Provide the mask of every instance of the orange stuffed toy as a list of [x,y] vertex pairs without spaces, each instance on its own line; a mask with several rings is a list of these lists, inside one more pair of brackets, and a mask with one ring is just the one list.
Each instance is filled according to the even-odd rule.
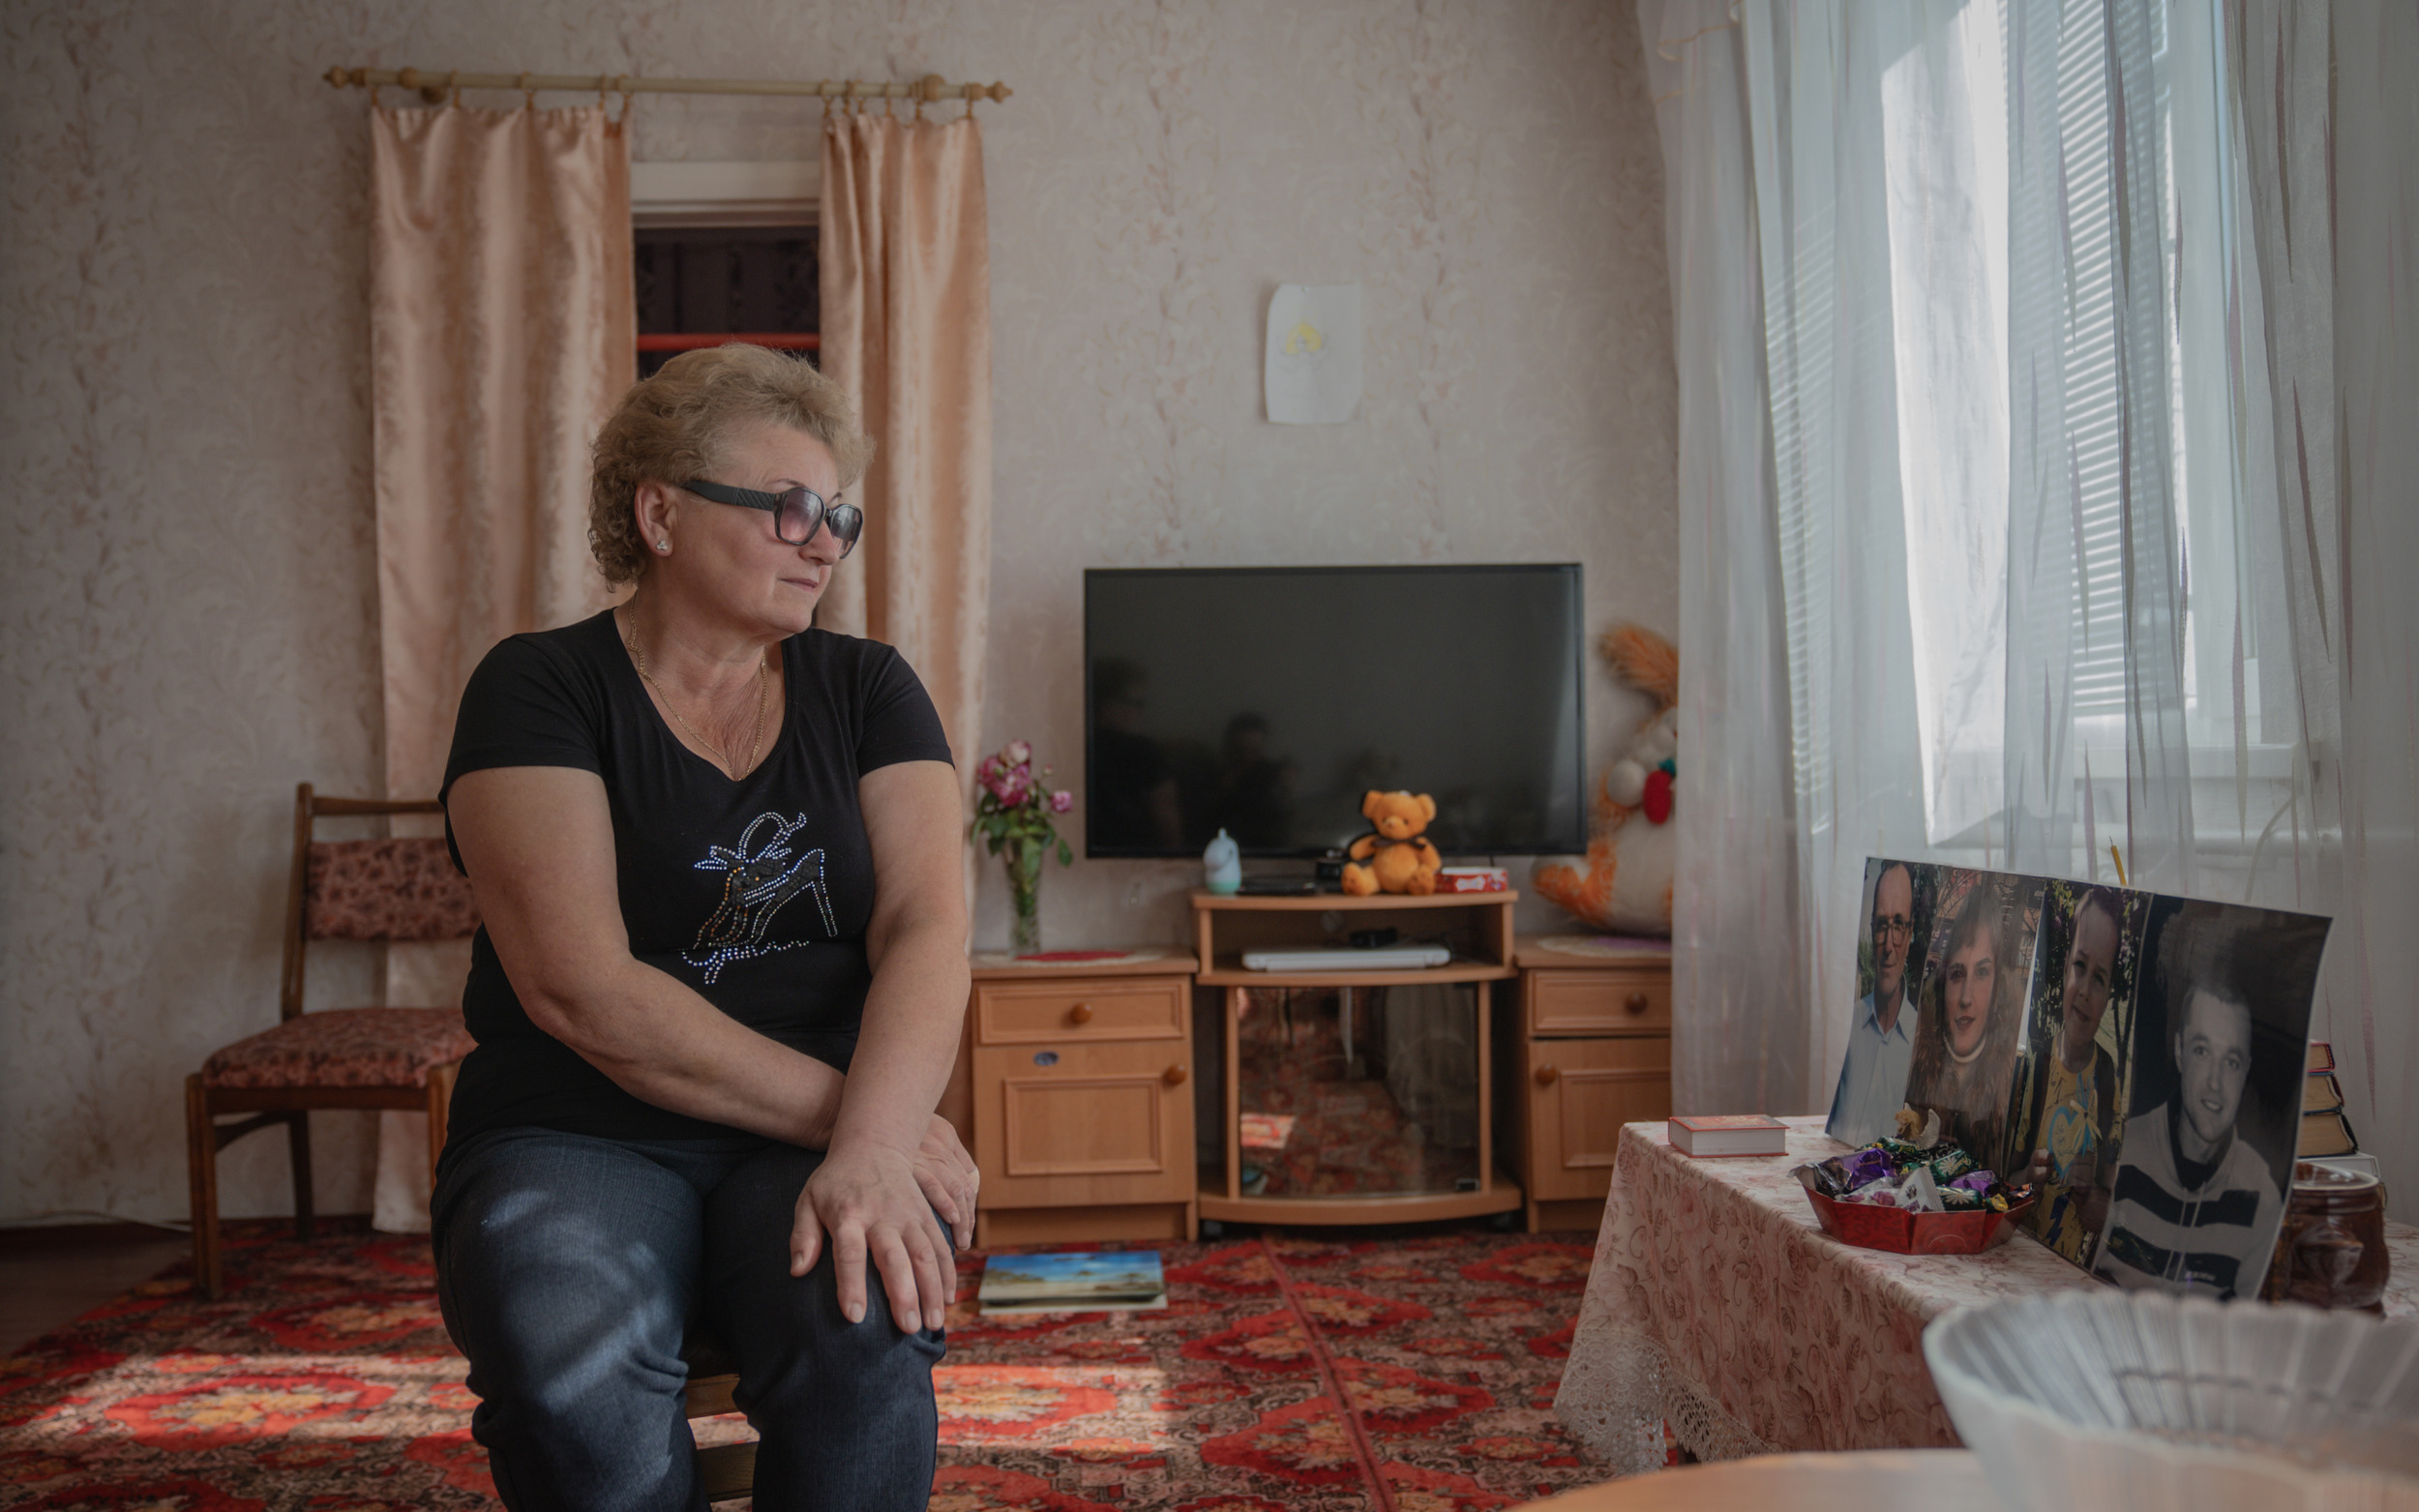
[[1658,935],[1670,934],[1676,838],[1671,819],[1675,803],[1678,683],[1677,651],[1668,639],[1626,623],[1602,636],[1598,650],[1617,677],[1651,697],[1657,708],[1601,778],[1593,807],[1592,836],[1585,872],[1564,863],[1540,864],[1532,875],[1539,895],[1599,931]]
[[1366,793],[1360,812],[1373,824],[1373,832],[1352,842],[1342,875],[1343,891],[1350,896],[1370,896],[1380,892],[1424,896],[1434,893],[1436,876],[1442,866],[1441,854],[1422,835],[1438,811],[1431,796],[1404,791],[1386,792],[1372,789]]

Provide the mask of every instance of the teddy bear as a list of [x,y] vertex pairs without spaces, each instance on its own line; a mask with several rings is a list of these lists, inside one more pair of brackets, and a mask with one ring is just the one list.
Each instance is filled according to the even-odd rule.
[[1676,647],[1655,633],[1628,624],[1616,626],[1598,640],[1598,650],[1617,677],[1654,697],[1657,707],[1601,777],[1593,806],[1591,835],[1585,872],[1567,864],[1541,864],[1532,875],[1538,894],[1603,932],[1669,935],[1672,928],[1672,887],[1676,850],[1674,826],[1669,823],[1676,799],[1678,671]]
[[1442,866],[1441,854],[1422,835],[1438,811],[1432,796],[1402,791],[1388,792],[1372,789],[1365,794],[1361,812],[1374,830],[1352,842],[1342,873],[1343,891],[1350,896],[1369,896],[1382,892],[1424,896],[1434,893],[1436,876]]

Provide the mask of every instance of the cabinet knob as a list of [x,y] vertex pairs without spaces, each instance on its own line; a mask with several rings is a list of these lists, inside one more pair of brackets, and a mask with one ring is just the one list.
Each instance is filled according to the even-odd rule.
[[1650,1005],[1650,997],[1644,991],[1629,993],[1625,1001],[1625,1006],[1628,1012],[1634,1015],[1646,1012]]
[[1163,1074],[1163,1082],[1172,1086],[1180,1084],[1187,1080],[1188,1072],[1182,1064],[1169,1065]]
[[1535,1074],[1536,1081],[1541,1086],[1550,1086],[1558,1080],[1559,1070],[1550,1063],[1538,1067]]
[[1076,1024],[1084,1024],[1091,1022],[1095,1012],[1090,1004],[1079,1002],[1071,1007],[1068,1014],[1069,1020]]

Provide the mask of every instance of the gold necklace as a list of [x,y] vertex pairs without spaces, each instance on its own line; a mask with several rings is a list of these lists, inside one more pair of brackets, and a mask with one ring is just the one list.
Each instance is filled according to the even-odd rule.
[[730,776],[736,782],[755,764],[762,746],[767,695],[767,661],[760,655],[758,669],[758,696],[754,731],[745,766],[735,763],[723,746],[706,736],[682,717],[666,690],[650,674],[634,634],[625,637],[625,644],[642,678],[661,698],[666,709],[680,727],[715,754]]

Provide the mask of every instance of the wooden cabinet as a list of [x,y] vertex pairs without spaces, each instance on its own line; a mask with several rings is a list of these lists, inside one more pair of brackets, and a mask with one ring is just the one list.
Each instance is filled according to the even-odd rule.
[[1197,1233],[1190,1001],[1192,959],[1179,953],[1155,951],[1122,962],[1030,966],[976,962],[968,1016],[964,1133],[982,1174],[976,1242],[984,1246],[1118,1239],[1190,1239]]
[[1669,1040],[1667,1034],[1636,1037],[1533,1041],[1527,1048],[1530,1142],[1535,1153],[1527,1184],[1533,1202],[1558,1200],[1602,1201],[1620,1130],[1625,1123],[1669,1116]]
[[1620,1129],[1624,1123],[1667,1118],[1670,1112],[1670,961],[1667,948],[1648,947],[1616,955],[1583,954],[1524,937],[1517,944],[1519,1005],[1516,1054],[1521,1175],[1529,1229],[1598,1229]]

